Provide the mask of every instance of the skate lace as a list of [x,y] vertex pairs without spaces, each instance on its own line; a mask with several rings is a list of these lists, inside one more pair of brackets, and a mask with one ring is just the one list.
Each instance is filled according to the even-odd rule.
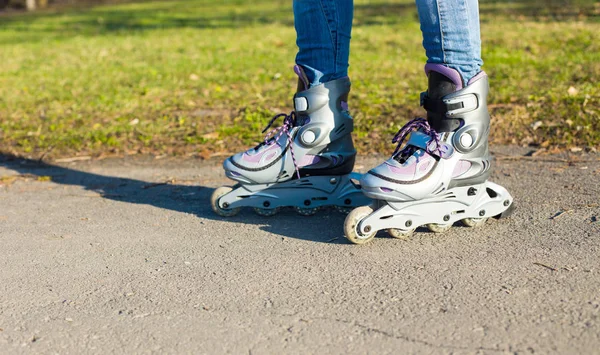
[[297,119],[296,114],[293,110],[289,115],[284,113],[279,114],[273,117],[269,122],[267,126],[263,129],[262,133],[265,133],[273,124],[278,118],[283,117],[283,124],[279,127],[273,129],[267,133],[264,139],[264,144],[271,145],[277,141],[284,134],[286,135],[286,139],[291,153],[292,159],[294,166],[298,179],[300,179],[299,167],[298,166],[293,148],[293,140],[290,131],[296,125]]
[[435,148],[430,148],[430,144],[427,145],[426,151],[431,154],[441,155],[441,148],[440,135],[432,128],[430,126],[427,120],[423,118],[415,118],[409,122],[397,132],[392,141],[392,143],[397,143],[397,147],[392,155],[395,159],[400,154],[403,161],[415,151],[414,147],[407,147],[401,150],[403,142],[405,141],[409,134],[415,131],[421,131],[430,136],[435,143]]

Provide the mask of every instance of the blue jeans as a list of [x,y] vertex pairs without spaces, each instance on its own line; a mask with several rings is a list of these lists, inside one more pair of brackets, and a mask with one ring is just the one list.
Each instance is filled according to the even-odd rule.
[[[296,63],[304,68],[311,86],[348,76],[348,63],[353,11],[353,0],[294,0],[293,5],[299,52],[296,57]],[[416,0],[423,37],[423,44],[427,57],[427,63],[442,64],[454,69],[460,73],[465,83],[479,72],[482,65],[478,0]]]

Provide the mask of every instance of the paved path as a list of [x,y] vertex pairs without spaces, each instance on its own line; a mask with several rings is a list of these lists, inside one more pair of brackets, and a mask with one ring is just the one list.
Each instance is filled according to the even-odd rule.
[[[302,217],[288,211],[271,218],[259,217],[248,211],[228,220],[213,215],[208,202],[212,189],[226,182],[218,162],[129,159],[80,162],[51,166],[0,156],[0,353],[193,353],[274,354],[283,353],[440,353],[597,354],[600,346],[600,155],[525,157],[526,149],[494,146],[498,158],[492,180],[510,189],[519,206],[511,219],[491,222],[479,229],[457,227],[442,235],[420,232],[407,241],[394,240],[383,233],[367,246],[347,244],[342,234],[343,215],[331,210],[314,217]],[[358,162],[362,171],[380,160],[371,156]]]

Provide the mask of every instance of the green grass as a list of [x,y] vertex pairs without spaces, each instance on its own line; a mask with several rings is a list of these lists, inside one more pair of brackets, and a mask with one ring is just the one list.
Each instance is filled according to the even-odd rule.
[[[33,14],[0,15],[0,152],[37,157],[56,157],[80,154],[99,155],[146,153],[151,154],[199,154],[204,157],[214,153],[235,152],[262,139],[261,130],[273,114],[289,111],[296,80],[291,69],[296,50],[290,0],[181,0],[127,3],[94,7],[53,9]],[[492,142],[547,147],[599,147],[600,138],[600,7],[592,1],[497,1],[481,3],[484,67],[491,79]],[[353,83],[350,106],[356,121],[356,142],[361,152],[394,150],[388,140],[404,122],[424,112],[418,107],[418,97],[426,83],[422,70],[425,59],[413,0],[356,1],[350,72]]]

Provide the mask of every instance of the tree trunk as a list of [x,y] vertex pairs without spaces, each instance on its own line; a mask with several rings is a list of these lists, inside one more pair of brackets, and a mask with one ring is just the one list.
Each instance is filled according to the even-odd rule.
[[36,4],[35,0],[26,0],[26,7],[28,11],[32,11],[36,9]]

